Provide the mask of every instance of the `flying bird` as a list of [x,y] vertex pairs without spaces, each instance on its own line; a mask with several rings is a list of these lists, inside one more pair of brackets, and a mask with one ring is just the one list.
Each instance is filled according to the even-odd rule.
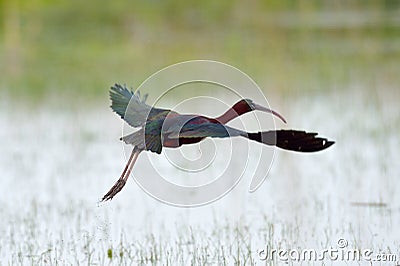
[[141,97],[139,90],[135,93],[124,86],[116,84],[110,89],[111,106],[112,110],[131,126],[139,129],[133,133],[119,138],[126,143],[134,146],[129,159],[123,172],[115,184],[103,197],[102,201],[111,200],[124,186],[141,151],[149,151],[160,154],[163,147],[170,148],[177,148],[183,145],[197,143],[208,137],[215,138],[244,137],[250,140],[264,144],[278,147],[282,149],[298,152],[315,152],[323,150],[334,144],[334,141],[329,141],[325,138],[317,137],[318,133],[314,133],[296,130],[274,130],[250,133],[245,131],[233,128],[225,125],[230,121],[246,113],[256,110],[273,114],[285,123],[287,123],[283,116],[273,110],[257,104],[253,101],[249,99],[243,99],[239,101],[219,117],[211,118],[205,116],[192,114],[180,114],[172,110],[156,108],[145,103],[147,95]]

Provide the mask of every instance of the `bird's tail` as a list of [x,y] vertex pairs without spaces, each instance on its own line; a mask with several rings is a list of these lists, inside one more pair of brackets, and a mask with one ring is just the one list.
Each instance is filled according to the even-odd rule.
[[278,147],[285,150],[289,150],[299,152],[314,152],[326,149],[335,143],[333,141],[329,141],[325,138],[317,137],[318,133],[314,133],[302,131],[294,130],[272,130],[274,131],[269,131],[253,133],[247,133],[247,137],[252,140],[265,144]]
[[124,143],[132,145],[136,147],[137,149],[142,150],[149,150],[156,153],[160,154],[162,149],[161,139],[160,137],[156,135],[148,134],[147,135],[144,133],[144,129],[141,129],[137,131],[127,135],[120,138]]

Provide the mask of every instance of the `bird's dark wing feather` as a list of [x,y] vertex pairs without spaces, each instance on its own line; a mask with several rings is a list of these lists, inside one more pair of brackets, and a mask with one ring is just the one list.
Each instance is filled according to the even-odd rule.
[[318,137],[318,133],[310,132],[295,130],[273,130],[269,131],[254,133],[248,133],[248,137],[253,140],[269,145],[277,146],[282,149],[294,151],[299,152],[314,152],[323,150],[333,145],[335,141],[330,141],[326,138]]
[[115,112],[130,125],[133,127],[140,127],[144,125],[149,118],[154,117],[163,112],[168,111],[163,109],[154,108],[146,104],[147,94],[142,98],[140,96],[140,92],[138,91],[135,93],[124,86],[118,85],[120,84],[116,84],[111,87],[110,93],[111,105],[112,110]]
[[276,133],[277,141],[276,145],[283,149],[295,151],[300,152],[314,152],[326,149],[327,148],[334,144],[334,142],[322,137],[317,137],[318,133],[309,132],[294,130],[277,130]]

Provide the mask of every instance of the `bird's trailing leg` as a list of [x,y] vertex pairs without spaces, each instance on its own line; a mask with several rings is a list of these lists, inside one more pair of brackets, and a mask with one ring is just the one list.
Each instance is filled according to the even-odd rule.
[[110,200],[118,193],[120,192],[125,185],[127,180],[138,157],[141,151],[142,150],[139,150],[135,147],[132,151],[129,159],[123,172],[120,177],[114,185],[103,197],[101,201],[105,201]]

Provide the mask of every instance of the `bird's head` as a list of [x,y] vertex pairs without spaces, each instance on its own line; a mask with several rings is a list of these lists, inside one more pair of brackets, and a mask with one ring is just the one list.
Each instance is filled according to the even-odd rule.
[[265,107],[255,103],[253,100],[249,99],[242,99],[233,106],[234,111],[239,114],[243,114],[251,111],[256,110],[270,113],[274,115],[284,122],[285,124],[286,122],[286,121],[284,117],[275,111],[271,109]]

